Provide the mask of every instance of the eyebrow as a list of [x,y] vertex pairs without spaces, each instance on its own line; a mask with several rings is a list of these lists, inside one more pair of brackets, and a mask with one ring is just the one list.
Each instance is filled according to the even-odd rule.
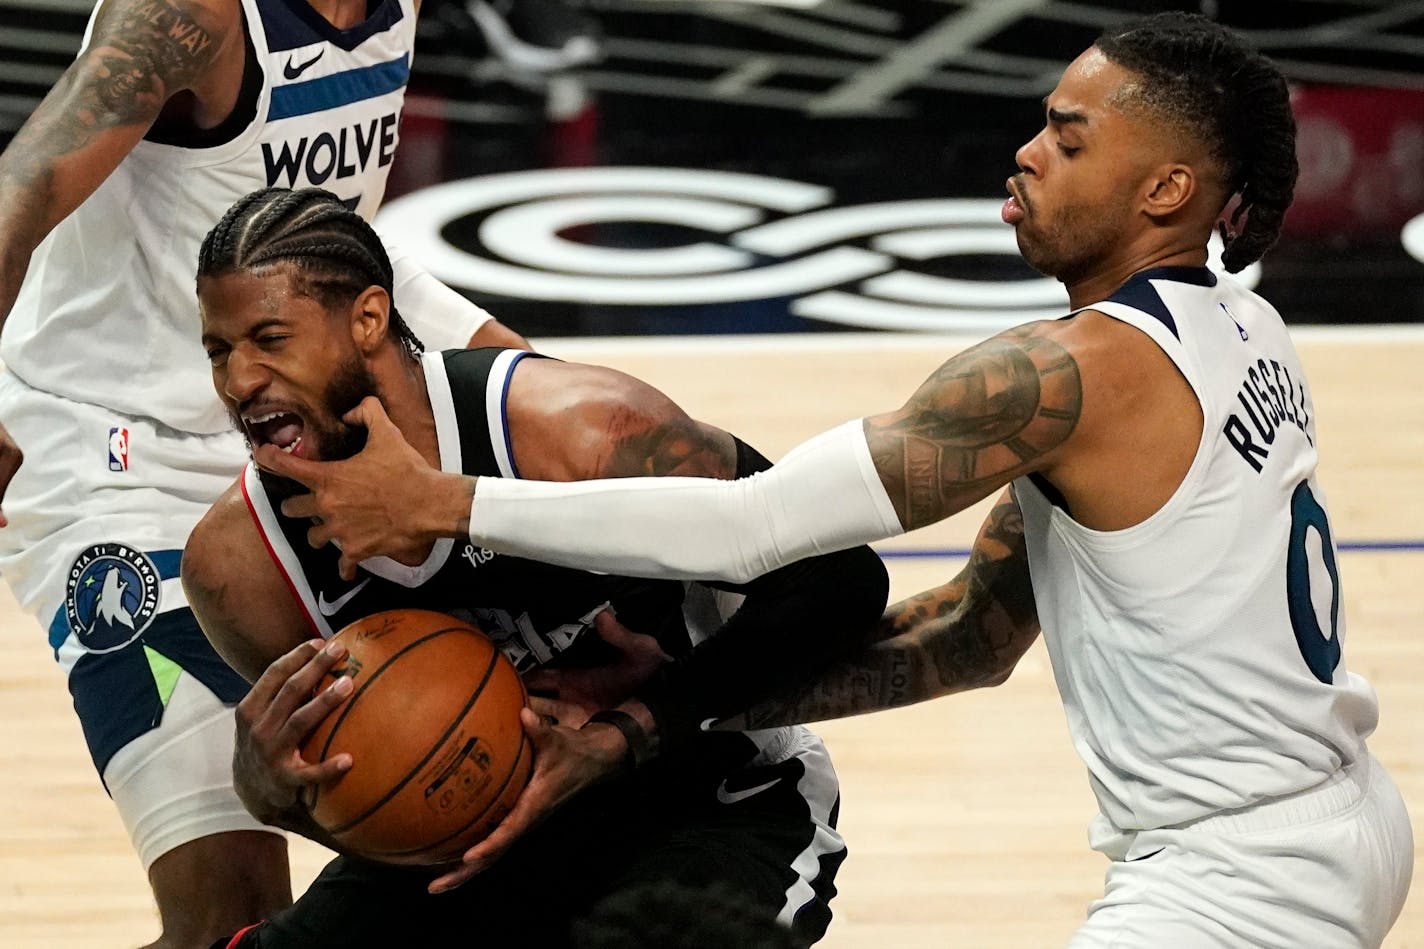
[[1057,124],[1088,124],[1088,118],[1084,113],[1075,111],[1065,111],[1048,106],[1046,96],[1042,101],[1047,110],[1047,116],[1050,122]]
[[[243,334],[245,338],[251,338],[274,326],[285,326],[286,322],[282,319],[277,317],[271,317],[260,321],[252,326]],[[204,332],[201,338],[202,344],[207,345],[213,343],[225,343],[226,341],[215,334]]]

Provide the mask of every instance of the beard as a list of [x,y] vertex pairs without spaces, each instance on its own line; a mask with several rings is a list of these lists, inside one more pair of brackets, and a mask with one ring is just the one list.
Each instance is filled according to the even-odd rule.
[[1021,256],[1034,270],[1070,286],[1087,276],[1121,239],[1123,214],[1122,208],[1101,209],[1088,206],[1059,208],[1039,230],[1031,230],[1021,225],[1016,234]]
[[[316,450],[313,455],[317,460],[330,461],[344,460],[360,452],[365,445],[367,434],[366,428],[346,424],[341,418],[368,396],[381,397],[380,385],[360,357],[353,354],[349,360],[339,365],[323,391],[318,411],[303,411],[303,441],[309,441]],[[298,482],[271,473],[258,466],[259,479],[276,506],[288,497],[307,492],[307,488]],[[242,433],[251,458],[253,450],[251,439],[238,416],[229,411],[230,418],[237,429]]]

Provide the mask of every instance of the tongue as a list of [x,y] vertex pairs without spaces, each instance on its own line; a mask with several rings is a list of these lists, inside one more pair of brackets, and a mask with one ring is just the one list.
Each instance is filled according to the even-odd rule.
[[268,440],[280,448],[286,448],[298,439],[302,433],[303,427],[299,420],[287,417],[268,432]]

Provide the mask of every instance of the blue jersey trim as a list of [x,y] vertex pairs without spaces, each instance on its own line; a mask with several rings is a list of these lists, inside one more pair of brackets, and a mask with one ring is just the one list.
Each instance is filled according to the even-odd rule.
[[1155,280],[1168,280],[1210,287],[1217,283],[1216,276],[1206,267],[1156,267],[1136,273],[1104,302],[1114,302],[1135,308],[1152,316],[1160,322],[1180,341],[1180,336],[1175,320],[1151,282]]
[[331,109],[374,98],[404,88],[409,78],[409,56],[403,56],[387,62],[275,88],[272,91],[268,118],[269,122]]
[[501,425],[506,454],[514,478],[520,478],[513,452],[509,428],[507,412],[507,397],[514,370],[520,360],[528,354],[519,351],[510,362],[502,384],[500,400]]
[[[144,552],[157,571],[161,580],[177,578],[181,573],[182,549],[170,549],[166,550]],[[61,602],[48,628],[48,641],[57,658],[57,651],[67,638],[70,632],[65,603]]]
[[256,0],[269,52],[277,53],[325,42],[349,53],[370,37],[387,30],[405,18],[398,0],[387,0],[367,19],[347,30],[339,30],[302,0]]

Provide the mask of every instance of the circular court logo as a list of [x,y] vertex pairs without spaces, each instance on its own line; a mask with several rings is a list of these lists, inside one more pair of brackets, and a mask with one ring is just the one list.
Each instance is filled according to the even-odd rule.
[[161,588],[161,579],[152,561],[141,551],[120,543],[104,543],[89,547],[80,554],[69,571],[65,605],[69,627],[84,648],[93,653],[107,653],[122,648],[137,639],[151,623],[158,610]]
[[[645,167],[595,167],[524,171],[446,182],[386,203],[378,219],[430,272],[452,286],[517,300],[636,307],[697,306],[784,299],[791,315],[861,328],[946,332],[997,332],[1025,322],[1060,317],[1071,310],[1063,285],[1050,278],[951,277],[938,271],[947,264],[953,273],[987,258],[1021,259],[1014,231],[999,216],[1003,199],[915,199],[837,206],[832,189],[793,180],[712,170]],[[671,226],[695,237],[673,247],[600,246],[587,240],[601,224]],[[479,224],[456,245],[446,229],[461,219]],[[1250,288],[1260,280],[1260,265],[1254,264],[1235,278]],[[1212,236],[1211,267],[1220,270],[1221,239]]]

